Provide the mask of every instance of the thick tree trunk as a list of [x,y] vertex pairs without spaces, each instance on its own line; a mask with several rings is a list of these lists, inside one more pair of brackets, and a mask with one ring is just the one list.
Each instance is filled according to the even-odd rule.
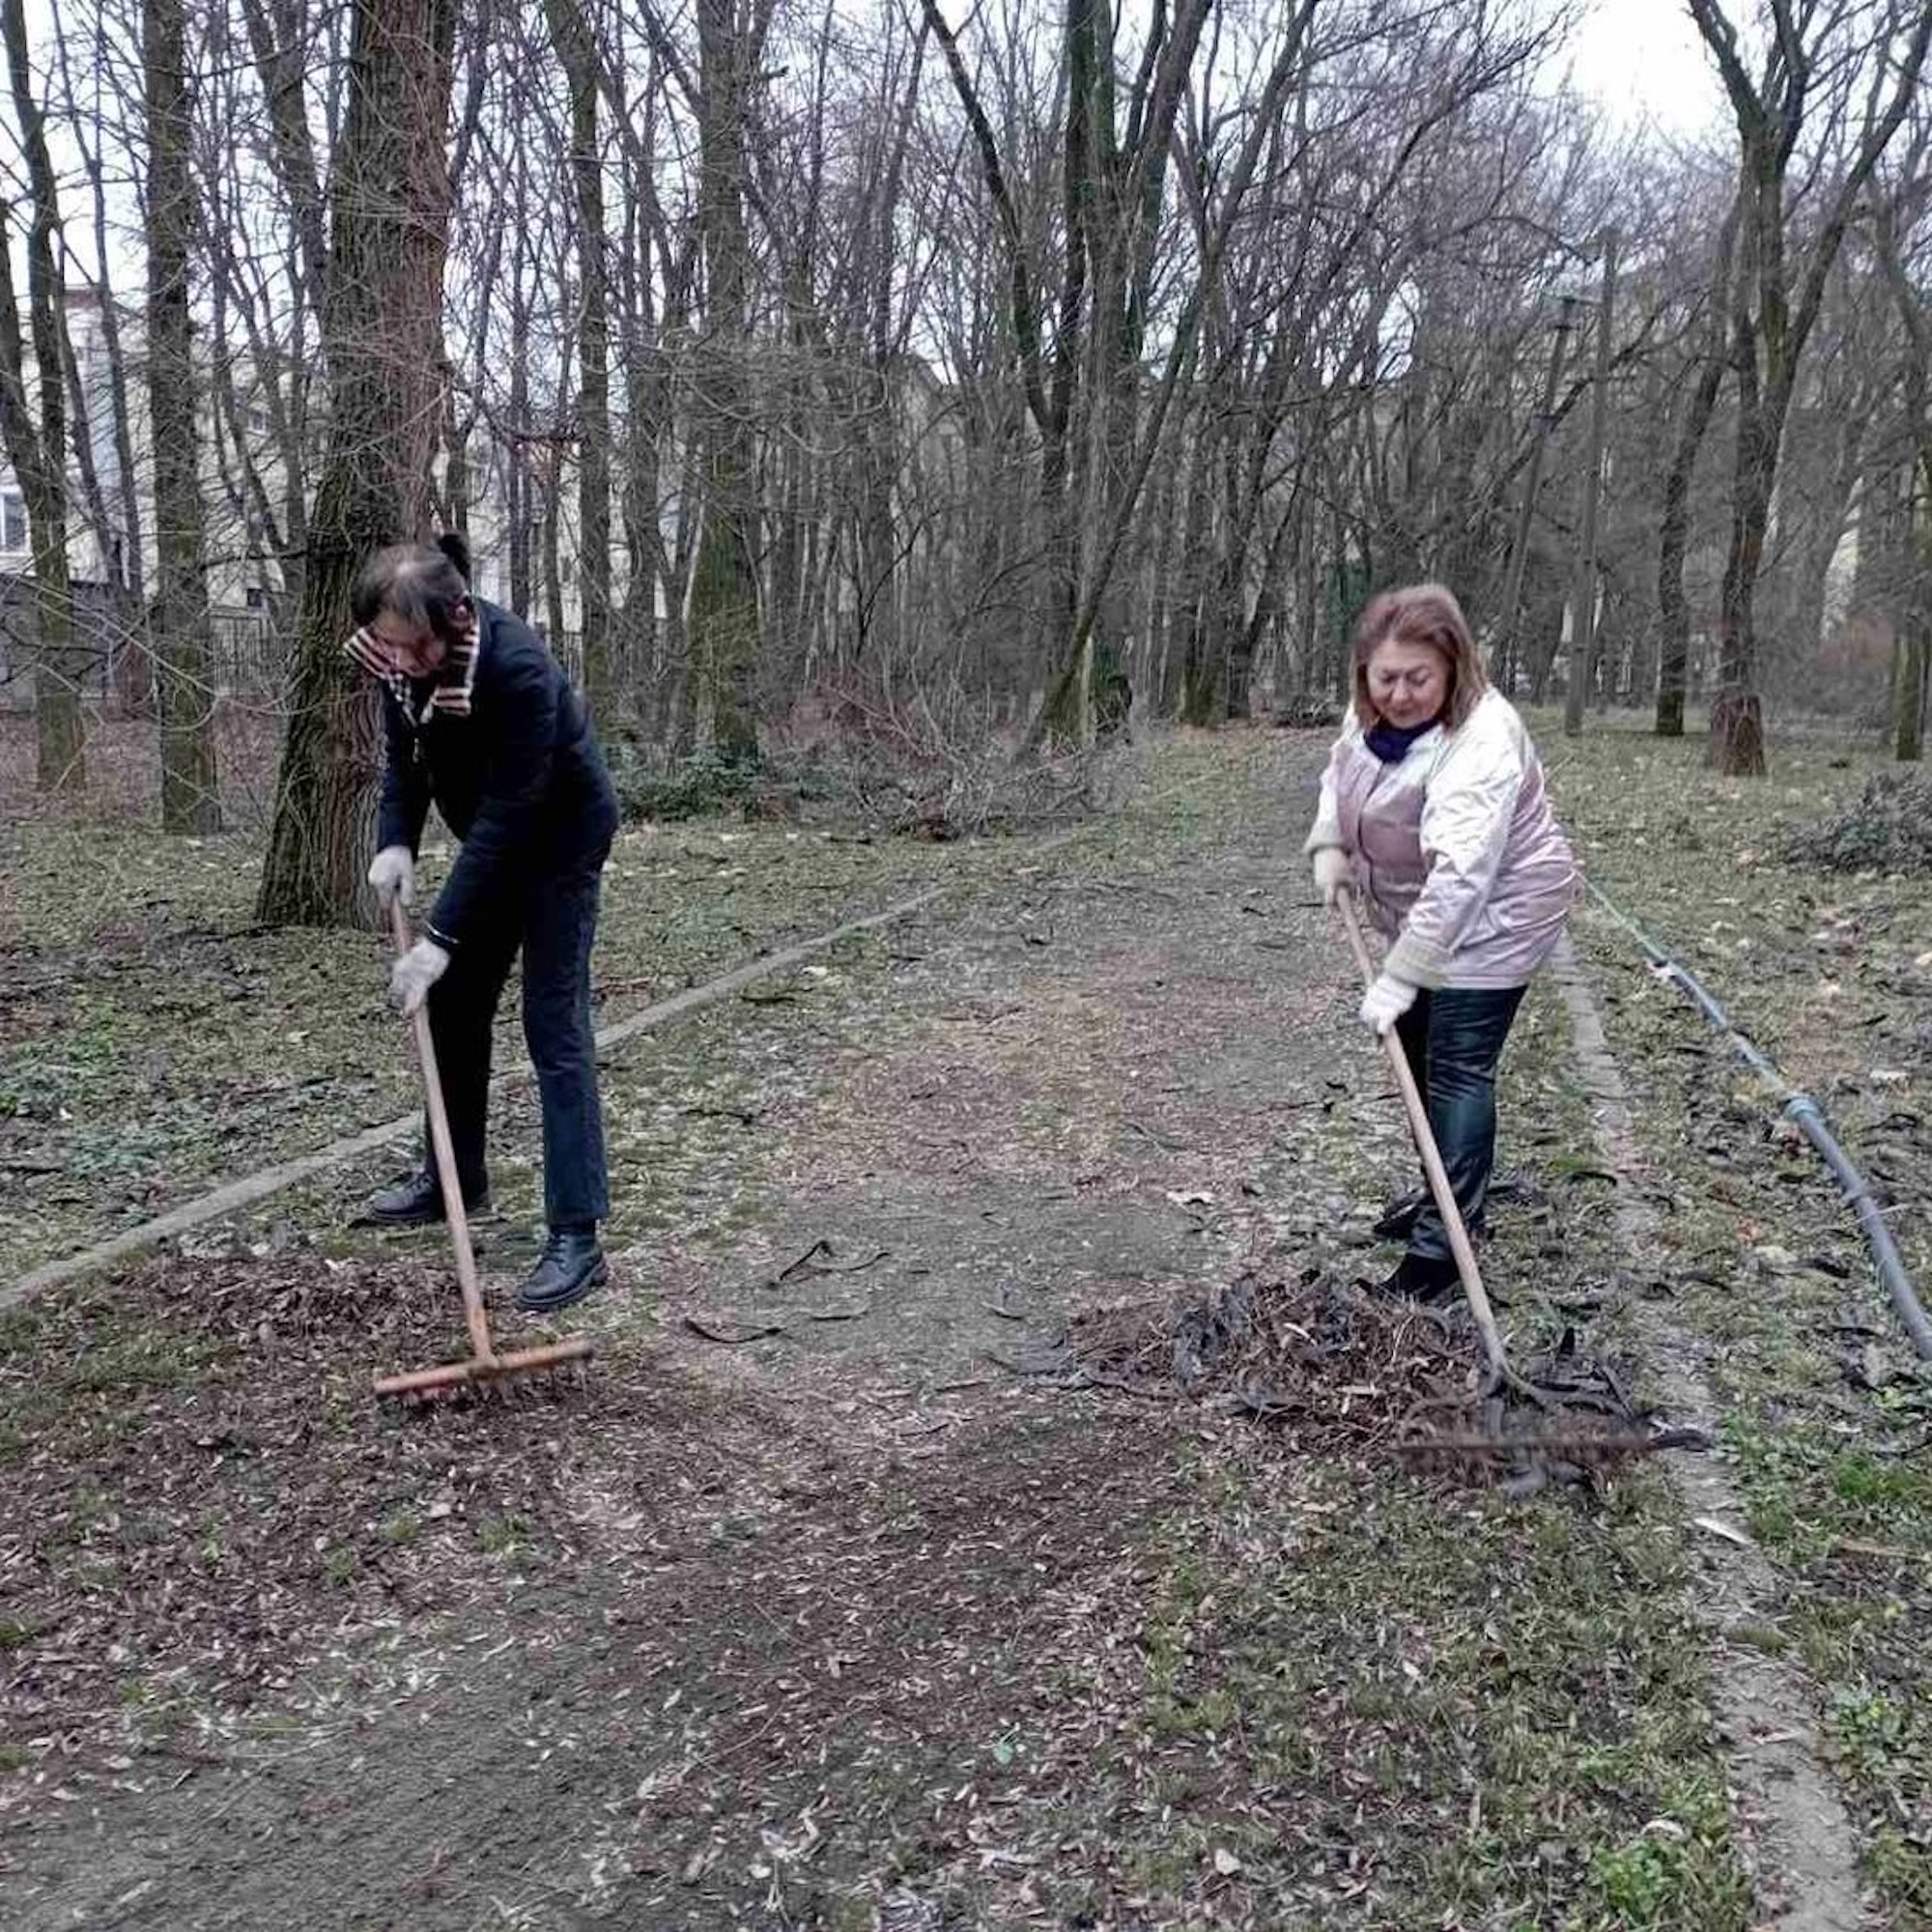
[[699,716],[708,710],[715,747],[726,758],[754,760],[758,753],[757,687],[760,635],[754,543],[754,464],[746,364],[748,245],[743,205],[745,94],[757,56],[734,16],[733,0],[697,0],[701,99],[699,209],[710,308],[702,374],[703,521],[691,595],[690,636]]
[[1718,683],[1712,698],[1707,764],[1724,776],[1762,776],[1766,768],[1761,699],[1756,689],[1755,590],[1762,568],[1784,410],[1784,396],[1775,391],[1759,396],[1748,378],[1740,382],[1738,447],[1734,473],[1732,529],[1719,601]]
[[220,828],[209,607],[198,457],[198,414],[189,294],[189,240],[196,228],[191,171],[191,112],[183,0],[143,0],[143,38],[149,155],[147,215],[149,276],[147,302],[148,393],[153,453],[156,566],[151,626],[159,703],[162,825],[171,833],[209,834]]
[[354,577],[373,549],[428,532],[430,465],[439,415],[442,278],[450,202],[445,139],[451,86],[454,0],[355,0],[344,121],[331,185],[333,206],[323,327],[331,392],[328,445],[315,508],[297,633],[290,717],[257,917],[270,923],[337,923],[370,915],[362,877],[372,835],[381,753],[376,692],[343,654]]
[[[1881,202],[1873,225],[1880,260],[1893,294],[1896,311],[1906,333],[1903,389],[1914,461],[1911,483],[1905,491],[1904,594],[1899,600],[1893,694],[1894,753],[1900,761],[1918,761],[1922,755],[1923,724],[1932,667],[1932,327],[1921,294],[1907,273],[1899,252],[1895,210]],[[1877,480],[1867,473],[1868,497]],[[1861,545],[1861,576],[1866,561]],[[1923,146],[1915,151],[1922,164]]]

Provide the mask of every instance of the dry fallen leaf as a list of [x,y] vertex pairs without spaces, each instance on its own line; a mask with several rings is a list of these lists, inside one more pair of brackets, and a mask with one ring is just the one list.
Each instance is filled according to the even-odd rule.
[[1751,1539],[1746,1534],[1715,1518],[1700,1516],[1693,1519],[1694,1525],[1741,1548],[1751,1548]]

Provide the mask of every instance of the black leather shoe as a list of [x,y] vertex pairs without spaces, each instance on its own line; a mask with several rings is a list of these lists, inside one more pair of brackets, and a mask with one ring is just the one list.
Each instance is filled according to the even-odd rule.
[[1411,1253],[1405,1256],[1398,1267],[1379,1285],[1378,1292],[1393,1298],[1404,1298],[1428,1303],[1448,1299],[1460,1287],[1460,1277],[1454,1259],[1418,1256]]
[[525,1311],[543,1315],[572,1306],[609,1279],[609,1267],[593,1230],[552,1230],[543,1254],[533,1271],[519,1288],[516,1304]]
[[[395,1185],[374,1196],[368,1205],[367,1219],[376,1225],[397,1228],[426,1226],[442,1222],[446,1217],[438,1177],[426,1170],[419,1170]],[[490,1202],[487,1183],[472,1193],[466,1191],[464,1203],[467,1214],[472,1217],[489,1211]]]

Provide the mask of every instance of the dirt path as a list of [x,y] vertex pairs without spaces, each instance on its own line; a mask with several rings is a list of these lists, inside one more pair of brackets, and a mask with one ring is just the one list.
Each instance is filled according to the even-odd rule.
[[[1280,1133],[1337,1051],[1332,960],[1300,897],[1294,835],[1317,751],[1299,744],[1244,802],[1273,803],[1184,865],[1087,864],[1076,843],[1043,864],[1014,900],[928,916],[870,953],[798,974],[787,996],[696,1021],[684,1042],[636,1041],[610,1070],[614,1160],[635,1178],[616,1230],[633,1292],[591,1308],[604,1360],[563,1400],[395,1423],[365,1415],[324,1442],[252,1373],[180,1396],[168,1412],[261,1465],[247,1494],[198,1492],[187,1514],[255,1519],[264,1569],[230,1585],[243,1602],[298,1527],[332,1534],[304,1497],[332,1469],[336,1513],[381,1512],[334,1628],[327,1597],[275,1625],[287,1658],[213,1686],[204,1644],[182,1685],[194,1718],[107,1737],[75,1721],[14,1800],[0,1845],[0,1913],[11,1926],[480,1925],[864,1923],[895,1879],[952,1858],[999,1877],[995,1819],[1015,1790],[1067,1776],[1106,1718],[1066,1699],[1066,1668],[1123,1626],[1151,1527],[1171,1505],[1185,1423],[1164,1412],[1028,1391],[994,1361],[1077,1308],[1222,1281],[1257,1236],[1253,1203],[1282,1180]],[[277,1389],[364,1345],[325,1299],[382,1250],[345,1255],[277,1340]],[[194,1301],[257,1300],[270,1274],[220,1262]],[[179,1260],[134,1277],[156,1319],[179,1320]],[[379,1347],[436,1350],[434,1310],[394,1318]],[[315,1270],[298,1254],[272,1279]]]

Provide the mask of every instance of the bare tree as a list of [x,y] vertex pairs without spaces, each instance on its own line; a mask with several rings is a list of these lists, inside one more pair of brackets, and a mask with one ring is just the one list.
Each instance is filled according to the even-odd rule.
[[1925,171],[1932,128],[1920,121],[1894,192],[1879,198],[1872,222],[1875,251],[1891,294],[1906,341],[1902,383],[1904,410],[1912,445],[1917,487],[1909,495],[1904,520],[1906,580],[1896,635],[1892,687],[1894,753],[1900,761],[1916,761],[1922,756],[1928,678],[1932,678],[1932,308],[1922,281],[1928,205],[1932,201],[1932,180]]
[[[1736,120],[1740,145],[1739,268],[1733,281],[1731,331],[1737,416],[1730,537],[1718,625],[1721,656],[1711,719],[1710,763],[1728,775],[1758,775],[1765,767],[1754,607],[1785,427],[1803,352],[1819,315],[1828,280],[1853,213],[1915,96],[1932,36],[1932,4],[1819,8],[1772,0],[1772,36],[1758,78],[1747,70],[1735,26],[1718,0],[1688,0],[1693,18],[1719,70]],[[1827,191],[1808,239],[1794,233],[1786,184],[1824,72],[1836,73],[1849,88],[1861,69],[1869,73],[1869,98],[1851,155]],[[1850,30],[1866,29],[1861,44]]]
[[553,44],[568,81],[570,121],[569,166],[574,194],[576,257],[578,269],[576,355],[579,374],[577,436],[579,458],[578,544],[583,685],[593,714],[607,729],[615,724],[622,691],[611,654],[610,331],[604,200],[604,161],[599,139],[600,63],[591,26],[581,0],[545,0]]
[[24,496],[35,568],[37,776],[43,789],[79,791],[85,787],[85,731],[81,703],[82,660],[76,655],[68,549],[66,365],[68,355],[58,262],[59,190],[46,141],[44,109],[34,94],[23,0],[0,0],[0,37],[4,37],[12,100],[31,185],[32,219],[27,238],[29,321],[39,409],[36,412],[27,390],[27,357],[13,272],[11,208],[0,203],[0,434]]
[[355,0],[345,121],[331,170],[331,214],[323,323],[330,399],[328,448],[311,520],[285,742],[257,916],[273,923],[341,923],[366,911],[361,864],[370,842],[380,761],[375,693],[343,656],[354,576],[373,548],[428,531],[430,464],[439,418],[443,259],[450,205],[445,138],[452,81],[454,0]]
[[146,308],[149,409],[157,555],[151,633],[156,670],[161,738],[162,824],[173,833],[211,833],[221,821],[213,711],[199,453],[198,395],[189,286],[190,240],[196,229],[190,150],[192,109],[184,0],[143,0],[143,55],[147,97],[148,168],[146,190],[149,277]]
[[80,43],[93,71],[91,99],[83,105],[77,87],[74,53],[78,39],[56,11],[52,49],[61,83],[59,105],[87,185],[92,221],[93,263],[65,265],[69,273],[93,286],[104,362],[104,404],[111,439],[112,491],[102,484],[96,457],[95,412],[101,407],[100,384],[91,385],[68,331],[65,342],[71,414],[71,442],[87,516],[106,578],[104,592],[111,604],[113,685],[126,704],[146,710],[153,695],[144,609],[146,569],[139,471],[134,451],[134,425],[129,394],[130,361],[122,332],[122,305],[116,296],[107,153],[112,142],[131,150],[127,131],[114,126],[119,107],[118,54],[107,20],[97,17],[90,44]]
[[1657,592],[1661,624],[1660,661],[1655,727],[1659,737],[1683,737],[1691,616],[1683,575],[1691,532],[1691,487],[1698,456],[1712,421],[1727,368],[1732,307],[1730,293],[1737,225],[1736,203],[1721,222],[1702,300],[1699,349],[1691,367],[1693,375],[1664,479],[1661,505]]
[[752,87],[772,12],[764,0],[748,9],[737,0],[696,0],[700,163],[699,215],[705,280],[705,353],[697,380],[700,417],[695,429],[704,454],[703,522],[691,594],[690,634],[701,709],[708,712],[716,747],[727,758],[755,758],[758,752],[756,690],[760,640],[756,566],[755,465],[747,378],[749,245],[744,206],[746,168],[743,142]]

